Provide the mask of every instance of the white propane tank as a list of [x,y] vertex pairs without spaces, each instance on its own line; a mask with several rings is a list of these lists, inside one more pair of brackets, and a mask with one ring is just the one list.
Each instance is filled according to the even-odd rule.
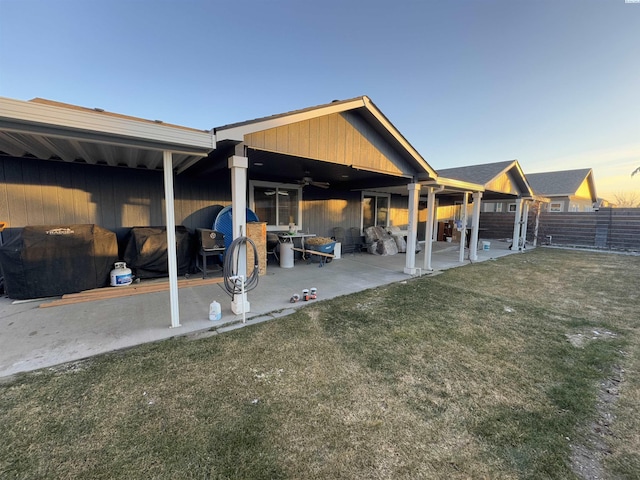
[[217,321],[221,319],[221,306],[217,301],[213,301],[210,305],[209,310],[209,319],[212,321]]
[[130,285],[132,282],[132,273],[131,269],[126,267],[126,262],[117,262],[114,264],[115,268],[110,272],[110,286],[121,286]]

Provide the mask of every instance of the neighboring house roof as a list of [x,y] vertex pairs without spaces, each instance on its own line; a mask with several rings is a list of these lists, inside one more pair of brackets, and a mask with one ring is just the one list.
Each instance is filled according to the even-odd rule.
[[598,208],[608,208],[613,206],[614,204],[607,200],[599,197],[600,198],[597,198],[595,207]]
[[506,170],[514,164],[515,160],[506,161],[486,164],[451,168],[445,169],[439,169],[438,173],[440,177],[448,178],[481,184],[483,185],[491,181],[496,177],[500,175]]
[[590,198],[594,203],[597,199],[592,169],[591,168],[547,172],[527,174],[527,178],[535,193],[549,197],[566,196],[585,196],[579,193],[581,188],[586,182],[588,188]]
[[438,170],[438,181],[444,181],[444,179],[451,179],[471,183],[479,184],[483,186],[486,193],[484,198],[491,199],[491,193],[500,194],[505,194],[524,197],[533,197],[533,192],[517,160],[499,162]]
[[[364,120],[366,124],[390,145],[417,174],[425,175],[432,179],[437,176],[435,171],[409,142],[367,96],[363,96],[283,113],[218,127],[214,129],[217,143],[219,148],[229,141],[233,142],[254,141],[256,137],[250,135],[266,131],[274,132],[279,129],[278,134],[288,135],[292,134],[284,130],[287,126],[300,125],[315,121],[320,118],[338,114],[344,115],[346,123],[354,128],[358,129],[358,122]],[[296,143],[297,150],[286,149],[291,145],[275,149],[261,146],[257,148],[279,153],[305,157],[306,155]],[[331,132],[322,132],[318,130],[319,134],[331,135]],[[362,164],[358,165],[353,166],[357,168],[366,166]],[[341,125],[337,128],[345,128]],[[338,163],[344,159],[338,159]],[[279,145],[287,142],[280,142]]]

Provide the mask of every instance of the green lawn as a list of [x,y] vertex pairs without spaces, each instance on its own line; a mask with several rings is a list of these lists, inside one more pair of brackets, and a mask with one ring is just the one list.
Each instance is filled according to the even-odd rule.
[[[89,361],[22,375],[0,385],[0,478],[50,479],[81,478],[261,479],[576,478],[571,465],[576,451],[585,452],[604,478],[638,478],[640,462],[640,257],[539,248],[525,254],[510,256],[327,301],[313,303],[288,317],[200,340],[175,339],[94,358]],[[604,398],[602,384],[616,386]]]

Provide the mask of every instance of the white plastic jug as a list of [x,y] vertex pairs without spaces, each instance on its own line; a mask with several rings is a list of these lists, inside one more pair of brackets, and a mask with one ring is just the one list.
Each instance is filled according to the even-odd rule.
[[221,319],[221,308],[220,304],[216,301],[212,301],[210,305],[209,310],[209,319],[212,321],[217,321]]

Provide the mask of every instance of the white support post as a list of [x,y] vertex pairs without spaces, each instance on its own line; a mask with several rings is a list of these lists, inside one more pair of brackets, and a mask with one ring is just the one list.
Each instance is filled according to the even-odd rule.
[[541,206],[541,202],[537,201],[533,204],[536,205],[536,209],[535,224],[534,231],[533,246],[536,247],[537,245],[537,240],[539,232],[539,221]]
[[435,199],[433,215],[434,220],[433,231],[432,237],[433,241],[437,241],[438,237],[438,216],[439,200],[436,195]]
[[462,228],[460,234],[460,243],[459,258],[459,262],[464,262],[464,254],[466,238],[466,227],[468,218],[467,217],[467,210],[468,198],[469,192],[464,192],[463,197],[462,212]]
[[[247,193],[246,189],[247,181],[248,157],[234,155],[228,158],[228,166],[231,171],[232,203],[232,208],[233,240],[246,235],[246,225]],[[234,314],[244,314],[250,311],[250,305],[246,298],[246,292],[242,292],[240,299],[234,298],[231,307]],[[237,275],[246,278],[246,245],[240,245],[237,253],[238,257],[238,264]]]
[[416,249],[417,241],[418,210],[419,208],[419,194],[421,186],[419,183],[412,183],[408,185],[409,194],[408,207],[409,216],[406,259],[406,265],[404,271],[404,273],[412,275],[416,274],[417,270],[415,266]]
[[522,248],[525,249],[528,224],[528,217],[530,205],[530,203],[528,200],[524,202],[523,207],[523,215],[521,235],[522,241]]
[[472,229],[471,236],[469,244],[469,257],[471,261],[477,261],[477,249],[479,237],[479,221],[481,206],[482,192],[473,192],[473,206],[472,225]]
[[514,222],[513,237],[513,242],[511,246],[511,250],[519,250],[520,234],[521,229],[522,207],[523,199],[519,197],[516,201],[516,209]]
[[163,151],[163,166],[165,197],[167,246],[170,300],[171,328],[180,327],[179,305],[177,275],[177,262],[174,201],[173,174],[172,152],[168,151]]
[[432,259],[433,241],[434,219],[436,210],[435,205],[436,203],[434,190],[433,186],[428,188],[427,203],[427,221],[425,231],[425,247],[423,265],[424,271],[432,271]]

